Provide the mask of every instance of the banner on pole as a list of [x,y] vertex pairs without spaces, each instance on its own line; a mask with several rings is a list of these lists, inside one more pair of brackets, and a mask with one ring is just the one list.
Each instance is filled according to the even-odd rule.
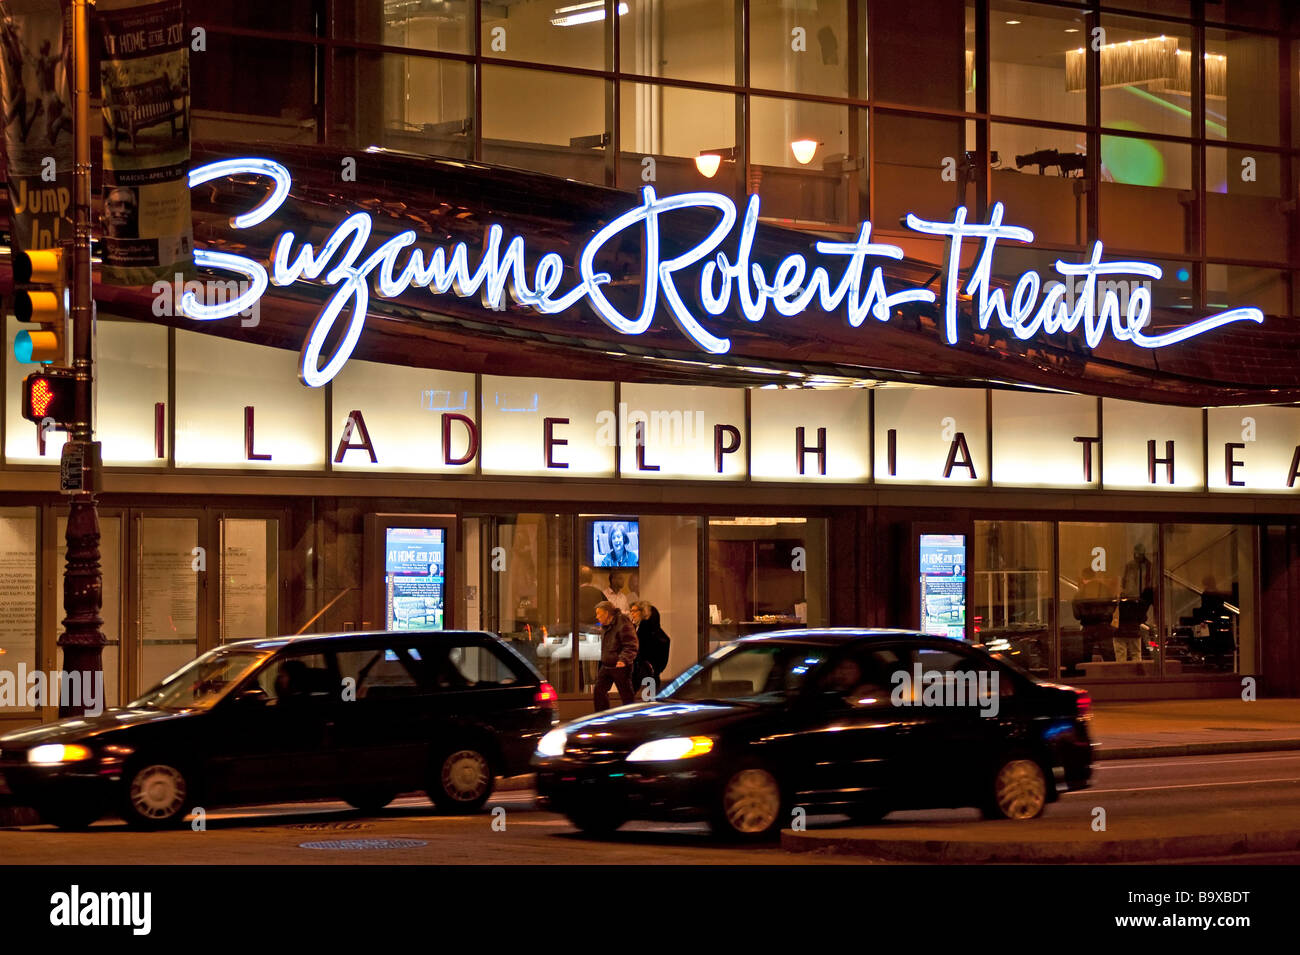
[[0,4],[0,91],[3,95],[4,146],[9,194],[12,246],[26,250],[54,248],[73,239],[73,113],[71,103],[71,5],[64,0],[3,0]]
[[190,83],[183,0],[99,0],[96,8],[102,36],[101,83],[103,107],[104,199],[104,241],[102,281],[119,285],[142,285],[193,273],[193,242],[188,180],[190,152]]

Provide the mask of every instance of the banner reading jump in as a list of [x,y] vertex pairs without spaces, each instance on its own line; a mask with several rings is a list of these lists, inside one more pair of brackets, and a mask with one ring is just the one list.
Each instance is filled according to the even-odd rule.
[[102,281],[112,285],[144,285],[193,272],[193,245],[188,183],[190,116],[189,67],[182,0],[99,0],[96,9],[103,39],[101,67],[104,159],[103,197],[105,230]]
[[71,6],[59,0],[5,0],[0,3],[0,85],[3,95],[4,144],[10,202],[10,220],[14,247],[22,249],[51,249],[73,236],[72,201],[73,143],[71,97]]

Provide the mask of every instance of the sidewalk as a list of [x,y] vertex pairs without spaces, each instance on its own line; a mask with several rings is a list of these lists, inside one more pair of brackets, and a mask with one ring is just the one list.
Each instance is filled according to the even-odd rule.
[[1100,759],[1115,759],[1300,749],[1300,699],[1270,699],[1245,702],[1236,697],[1227,699],[1172,700],[1095,704],[1091,730],[1094,742],[1101,744],[1095,756]]

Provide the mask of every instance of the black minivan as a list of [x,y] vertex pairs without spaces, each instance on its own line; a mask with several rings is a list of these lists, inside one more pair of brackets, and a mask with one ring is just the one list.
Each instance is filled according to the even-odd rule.
[[204,654],[125,707],[12,732],[0,738],[0,773],[18,801],[33,806],[46,821],[65,828],[80,828],[113,811],[135,827],[160,828],[181,823],[192,807],[262,803],[304,798],[342,798],[358,809],[375,812],[403,792],[423,789],[441,810],[465,813],[480,810],[492,792],[494,777],[525,773],[538,740],[556,723],[557,693],[523,657],[494,635],[482,632],[412,631],[314,635],[233,642]]

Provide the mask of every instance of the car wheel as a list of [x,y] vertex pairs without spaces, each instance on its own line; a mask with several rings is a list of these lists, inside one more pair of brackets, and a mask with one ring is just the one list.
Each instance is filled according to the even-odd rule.
[[986,818],[1026,820],[1035,818],[1042,814],[1048,799],[1048,783],[1046,774],[1038,761],[1026,754],[1017,754],[1000,759],[992,776],[989,793],[983,810]]
[[628,819],[617,813],[606,810],[594,809],[572,810],[566,813],[566,817],[572,825],[586,835],[597,837],[610,835],[620,828]]
[[184,772],[174,763],[158,760],[145,760],[137,763],[126,772],[121,812],[126,822],[134,828],[158,829],[181,825],[188,813],[193,799],[190,784]]
[[711,826],[715,834],[726,838],[747,841],[758,841],[774,838],[779,832],[785,817],[786,799],[780,783],[770,771],[759,765],[745,765],[734,770],[725,777],[719,792]]
[[47,803],[34,808],[42,821],[63,830],[76,831],[87,829],[103,815],[102,807],[95,805],[69,805],[58,803]]
[[481,809],[491,795],[494,779],[492,764],[482,749],[472,744],[447,749],[433,767],[433,780],[428,794],[436,806],[444,812],[476,812]]
[[354,808],[365,813],[375,813],[383,809],[396,798],[396,793],[385,790],[357,790],[344,795],[344,800]]

